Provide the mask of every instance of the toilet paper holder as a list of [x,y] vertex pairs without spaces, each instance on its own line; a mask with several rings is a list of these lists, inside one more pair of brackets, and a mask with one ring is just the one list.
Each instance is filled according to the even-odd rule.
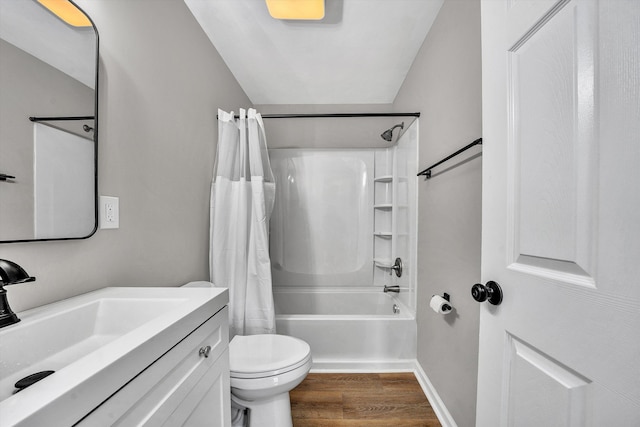
[[[449,301],[450,301],[450,295],[447,293],[443,293],[442,297],[446,300]],[[446,305],[442,307],[446,310],[450,310],[453,308],[449,305]]]
[[[446,304],[442,306],[442,309],[448,312],[452,310],[452,306],[450,304]],[[450,295],[447,293],[443,293],[444,294],[440,296],[446,301],[450,302]],[[435,296],[434,294],[433,296]]]

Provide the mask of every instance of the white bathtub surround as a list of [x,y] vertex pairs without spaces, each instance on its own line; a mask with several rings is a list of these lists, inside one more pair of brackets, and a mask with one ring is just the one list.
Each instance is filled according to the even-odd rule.
[[[418,120],[405,124],[404,133],[398,132],[395,144],[386,148],[356,149],[272,149],[269,153],[278,187],[272,220],[270,249],[274,287],[337,287],[342,288],[400,286],[400,300],[415,311],[417,223],[417,163]],[[394,259],[402,258],[404,269],[402,277],[390,274]],[[381,127],[378,134],[386,129]]]
[[397,143],[389,149],[393,150],[392,188],[393,196],[392,200],[393,208],[393,233],[391,262],[397,257],[401,258],[403,266],[403,273],[400,278],[393,274],[394,285],[399,285],[402,291],[397,297],[415,312],[417,303],[416,293],[417,283],[417,247],[418,225],[417,219],[418,179],[416,175],[418,168],[418,148],[419,120],[414,120],[411,124],[406,124],[403,132],[398,135]]
[[[276,322],[279,333],[293,336],[304,340],[311,346],[314,362],[314,369],[345,370],[405,370],[411,368],[416,357],[416,324],[413,312],[394,295],[384,293],[380,290],[370,288],[336,288],[274,288],[274,297],[276,308]],[[394,313],[394,304],[396,308],[399,313]]]
[[211,191],[210,226],[210,278],[215,285],[229,288],[230,327],[232,335],[275,333],[275,323],[273,303],[269,251],[268,225],[275,197],[275,183],[267,154],[266,136],[261,116],[253,109],[249,109],[247,114],[244,109],[240,109],[238,119],[234,119],[234,113],[218,110],[218,148]]
[[[278,187],[271,227],[271,250],[277,332],[303,339],[311,345],[315,370],[412,370],[416,357],[416,250],[417,150],[418,120],[405,124],[404,133],[397,133],[395,144],[386,148],[356,149],[274,149],[269,152]],[[402,278],[390,273],[395,257],[401,257],[404,267]],[[399,286],[400,293],[383,293],[384,286]],[[376,139],[388,127],[386,123],[376,133]]]
[[366,286],[372,284],[372,269],[373,247],[371,235],[373,224],[373,186],[374,150],[318,150],[278,149],[270,151],[270,157],[278,187],[271,225],[271,249],[273,281],[276,286],[335,286],[341,284],[352,286]]

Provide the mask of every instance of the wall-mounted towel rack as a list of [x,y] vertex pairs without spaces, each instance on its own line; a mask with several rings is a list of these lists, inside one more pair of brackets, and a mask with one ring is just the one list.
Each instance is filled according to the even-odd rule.
[[431,179],[431,169],[432,169],[456,156],[469,149],[476,145],[482,145],[482,138],[478,138],[478,139],[448,156],[434,164],[420,172],[416,175],[419,176],[424,175],[426,179]]

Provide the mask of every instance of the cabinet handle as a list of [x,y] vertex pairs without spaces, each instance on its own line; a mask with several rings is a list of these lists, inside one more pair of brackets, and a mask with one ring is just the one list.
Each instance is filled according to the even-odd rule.
[[201,347],[199,350],[199,356],[203,356],[206,358],[208,358],[211,350],[211,346],[204,346],[206,347]]

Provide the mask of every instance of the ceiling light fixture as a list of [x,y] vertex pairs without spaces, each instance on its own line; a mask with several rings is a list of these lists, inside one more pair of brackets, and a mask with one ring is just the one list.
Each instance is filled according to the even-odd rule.
[[325,9],[324,0],[265,0],[270,14],[274,19],[289,20],[320,20],[324,18],[325,14]]
[[64,22],[75,27],[91,27],[92,25],[89,19],[73,4],[67,0],[36,0],[42,5]]

